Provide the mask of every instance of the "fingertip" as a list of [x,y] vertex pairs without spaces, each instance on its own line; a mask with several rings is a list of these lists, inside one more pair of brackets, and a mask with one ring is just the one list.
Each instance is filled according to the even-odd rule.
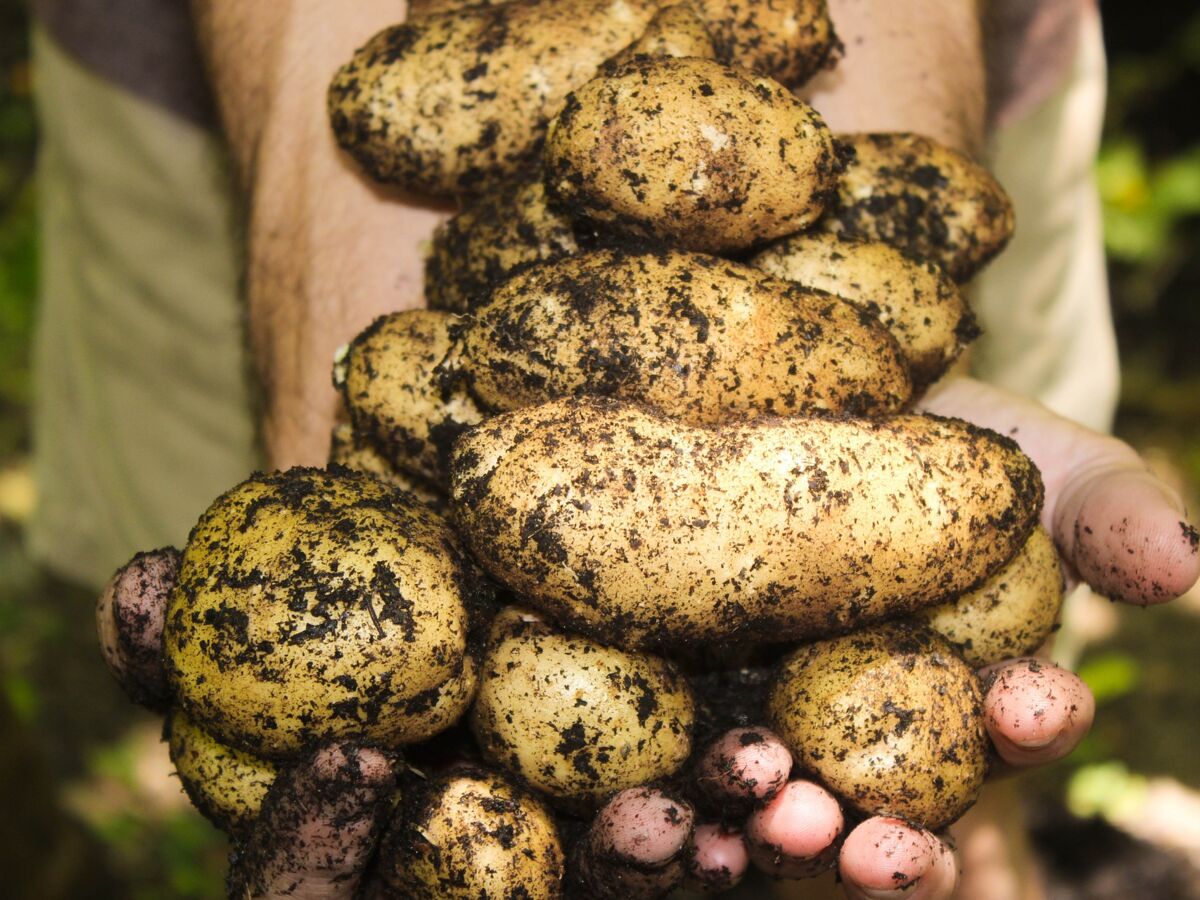
[[913,827],[898,819],[875,817],[860,823],[846,838],[839,855],[839,869],[848,894],[855,898],[876,898],[896,895],[932,873],[941,865],[940,842],[927,832]]
[[1034,659],[1024,659],[997,668],[984,699],[985,724],[998,754],[1008,764],[1021,767],[1053,761],[1069,754],[1091,727],[1095,709],[1094,698],[1084,683],[1074,674],[1057,666]]
[[839,802],[826,789],[810,781],[792,781],[779,791],[768,804],[752,813],[746,823],[746,836],[751,858],[759,869],[781,877],[804,877],[825,868],[844,828],[844,818]]
[[693,852],[688,864],[688,885],[704,893],[715,893],[734,887],[740,882],[749,866],[749,855],[742,832],[711,823],[697,826],[693,838]]
[[781,739],[769,729],[749,727],[731,729],[710,745],[697,765],[697,784],[706,794],[717,799],[727,799],[760,801],[770,797],[786,784],[793,764],[791,753]]
[[655,788],[631,788],[616,794],[598,814],[595,827],[597,837],[617,856],[644,866],[658,866],[678,856],[687,844],[692,832],[694,815],[690,805],[678,800]]

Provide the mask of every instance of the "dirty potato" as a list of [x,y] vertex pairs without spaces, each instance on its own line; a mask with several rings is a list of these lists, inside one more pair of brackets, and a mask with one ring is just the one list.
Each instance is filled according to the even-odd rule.
[[908,362],[915,388],[920,389],[937,380],[980,331],[958,287],[932,263],[914,260],[883,242],[850,240],[837,235],[815,232],[790,236],[768,246],[750,260],[750,264],[774,276],[834,294],[875,315],[895,337]]
[[854,150],[829,209],[818,225],[821,229],[862,239],[881,240],[916,258],[932,261],[958,283],[967,281],[1006,246],[1015,226],[1013,206],[1005,191],[986,169],[963,154],[923,136],[903,133],[838,134],[838,140]]
[[719,58],[753,72],[768,76],[791,88],[803,83],[832,60],[839,45],[824,0],[697,0],[696,5],[707,22]]
[[440,197],[478,193],[529,162],[551,117],[557,113],[568,93],[594,76],[603,62],[639,37],[656,13],[659,4],[647,0],[523,0],[491,6],[477,6],[419,17],[376,34],[334,77],[328,92],[328,112],[337,141],[373,178]]
[[711,428],[685,426],[640,407],[605,399],[576,397],[497,416],[465,434],[454,447],[450,496],[460,530],[481,564],[522,598],[564,626],[623,647],[667,646],[683,642],[783,641],[850,629],[946,600],[978,585],[1015,555],[1036,523],[1042,500],[1042,482],[1034,465],[1011,440],[956,420],[904,415],[881,421],[858,419],[777,419]]
[[693,698],[683,676],[662,658],[617,650],[577,636],[557,633],[549,625],[526,618],[510,618],[499,627],[482,663],[479,692],[470,717],[471,728],[486,759],[511,772],[564,807],[579,812],[593,809],[611,793],[674,774],[690,754],[694,712]]
[[654,18],[636,41],[605,63],[604,71],[618,68],[639,56],[662,57],[689,57],[709,59],[717,58],[712,38],[705,22],[690,3],[677,3],[663,8]]
[[381,853],[383,881],[399,895],[412,900],[477,900],[481,898],[523,898],[527,900],[552,900],[561,896],[565,859],[553,816],[542,802],[497,772],[472,767],[456,769],[407,790]]
[[819,217],[835,192],[839,166],[832,137],[817,113],[777,82],[706,59],[637,59],[613,73],[602,74],[567,96],[565,107],[549,126],[544,157],[547,188],[565,209],[600,226],[638,237],[655,239],[683,249],[713,252],[733,251],[804,229]]
[[908,623],[890,623],[803,647],[784,660],[768,694],[768,721],[796,755],[796,761],[861,814],[896,816],[931,829],[942,828],[960,817],[978,796],[986,770],[986,743],[980,687],[973,673],[942,639],[927,629]]
[[1063,602],[1064,580],[1057,552],[1049,533],[1040,527],[1033,531],[1020,553],[1007,565],[981,586],[950,602],[927,608],[918,614],[926,624],[945,638],[972,667],[978,668],[1031,653],[1043,645],[1054,631]]
[[445,495],[434,488],[428,483],[409,473],[396,468],[390,461],[371,441],[355,431],[349,423],[339,423],[332,432],[329,462],[370,475],[381,481],[409,492],[440,514],[445,514],[448,508]]
[[169,681],[186,715],[223,742],[271,758],[284,758],[321,739],[358,738],[386,748],[422,741],[455,722],[470,701],[476,673],[466,649],[472,616],[490,593],[447,523],[410,495],[350,470],[293,469],[289,472],[254,476],[217,499],[192,530],[166,614],[164,645]]

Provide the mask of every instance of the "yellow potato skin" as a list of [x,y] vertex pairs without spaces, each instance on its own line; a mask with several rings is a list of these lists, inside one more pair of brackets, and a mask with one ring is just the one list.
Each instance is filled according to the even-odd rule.
[[217,826],[228,833],[235,833],[254,821],[258,816],[263,800],[278,774],[278,768],[270,761],[226,745],[194,723],[180,709],[174,708],[167,717],[165,730],[171,761],[189,797],[198,810]]
[[662,658],[614,649],[581,637],[557,633],[547,624],[510,617],[502,624],[482,663],[479,692],[470,717],[471,728],[484,757],[569,810],[581,812],[596,808],[610,793],[673,775],[689,757],[694,719],[694,702],[684,677]]
[[690,3],[679,3],[664,7],[653,19],[639,38],[604,64],[606,70],[618,68],[638,56],[663,57],[689,57],[709,59],[717,58],[712,39],[705,22]]
[[517,595],[563,626],[623,647],[670,646],[685,642],[783,641],[848,630],[945,600],[979,584],[1014,556],[1036,523],[1043,496],[1040,474],[1011,440],[958,421],[924,416],[900,416],[885,420],[773,419],[712,429],[683,426],[637,406],[596,398],[574,398],[497,416],[460,438],[452,459],[451,500],[460,532],[482,566]]
[[863,631],[802,647],[784,660],[769,689],[767,705],[768,724],[793,751],[797,762],[861,814],[896,816],[933,830],[949,825],[973,804],[981,789],[987,765],[981,689],[973,673],[941,638],[924,628],[907,623],[886,623]]
[[707,23],[719,57],[750,71],[768,76],[789,87],[796,87],[805,82],[821,68],[829,64],[839,45],[828,12],[826,0],[696,0],[696,4]]
[[1057,551],[1046,529],[1037,527],[1015,559],[979,587],[952,601],[922,610],[918,615],[922,621],[948,641],[972,668],[978,668],[1032,653],[1046,642],[1055,629],[1063,601],[1065,586]]
[[328,113],[337,140],[373,178],[436,196],[476,194],[528,164],[550,118],[557,113],[569,91],[593,77],[603,62],[639,37],[658,10],[658,4],[644,0],[521,0],[492,6],[477,6],[417,17],[378,33],[335,74],[328,92]]
[[713,424],[766,415],[791,416],[819,412],[883,415],[900,411],[912,395],[906,364],[890,335],[848,303],[777,280],[746,266],[713,257],[674,251],[635,254],[604,249],[524,270],[496,288],[488,302],[462,323],[448,365],[461,371],[474,398],[487,410],[506,411],[572,395],[602,395],[639,402],[689,424]]
[[661,241],[681,249],[718,253],[738,250],[806,228],[819,217],[834,194],[840,165],[831,135],[816,111],[770,79],[704,59],[639,58],[612,73],[603,74],[571,93],[548,131],[543,160],[548,191],[572,214],[624,234]]
[[851,240],[835,234],[812,232],[790,236],[766,247],[749,261],[751,265],[774,276],[838,296],[878,317],[898,342],[910,368],[914,385],[919,390],[937,380],[980,331],[958,287],[932,263],[912,259],[883,242]]
[[565,864],[563,851],[551,811],[539,800],[497,772],[476,768],[453,770],[416,789],[400,810],[380,856],[387,863],[380,868],[386,883],[401,896],[415,900],[477,900],[481,898],[525,898],[529,900],[552,900],[561,896]]
[[470,701],[476,672],[466,655],[471,616],[490,595],[447,523],[410,495],[350,470],[293,469],[289,472],[255,476],[220,497],[193,528],[166,615],[164,647],[169,682],[185,713],[223,742],[271,759],[287,758],[319,739],[358,738],[386,748],[422,741],[454,723]]
[[957,283],[966,282],[1005,247],[1016,225],[1012,202],[994,177],[983,167],[961,153],[923,136],[905,133],[838,134],[838,141],[855,152],[843,173],[834,199],[818,226],[823,230],[858,238],[884,241],[916,258],[934,262]]
[[370,475],[385,483],[409,492],[443,516],[448,510],[446,496],[426,482],[411,474],[396,468],[384,454],[368,439],[353,430],[347,422],[336,425],[331,435],[330,463]]
[[450,449],[454,440],[468,427],[483,420],[484,414],[459,379],[440,367],[452,348],[449,316],[435,311],[416,310],[379,318],[341,351],[335,362],[333,380],[350,415],[353,429],[370,441],[393,467],[431,482],[436,487],[443,485]]

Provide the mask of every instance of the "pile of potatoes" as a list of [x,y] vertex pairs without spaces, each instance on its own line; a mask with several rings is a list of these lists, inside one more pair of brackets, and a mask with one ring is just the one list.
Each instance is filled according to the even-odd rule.
[[[335,432],[330,467],[253,476],[215,501],[182,549],[139,557],[117,575],[100,605],[103,634],[127,596],[157,594],[167,610],[160,640],[167,678],[149,689],[135,671],[117,677],[168,713],[167,738],[181,778],[199,808],[235,834],[253,820],[278,769],[315,742],[346,737],[401,751],[426,777],[403,787],[388,840],[386,880],[405,897],[559,896],[571,875],[564,835],[621,789],[678,779],[698,752],[706,685],[765,662],[774,668],[756,717],[784,738],[800,768],[859,814],[893,814],[935,829],[954,821],[975,801],[986,771],[987,749],[975,668],[1036,649],[1053,630],[1063,587],[1054,546],[1038,525],[1043,489],[1037,469],[1012,440],[959,421],[913,413],[914,404],[978,332],[959,287],[1004,247],[1014,223],[1005,193],[978,164],[917,134],[835,135],[792,90],[838,55],[824,0],[658,3],[639,0],[528,0],[477,4],[434,0],[371,40],[332,78],[328,110],[338,141],[371,177],[458,203],[460,211],[434,233],[427,256],[427,308],[380,318],[339,353],[332,374],[351,423]],[[467,840],[455,823],[488,822]],[[470,764],[437,774],[449,755]]]

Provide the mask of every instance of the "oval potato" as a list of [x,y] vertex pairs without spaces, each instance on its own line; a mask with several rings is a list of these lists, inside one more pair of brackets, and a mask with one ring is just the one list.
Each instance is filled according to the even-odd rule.
[[1011,440],[956,420],[901,415],[887,420],[774,419],[713,429],[688,427],[628,403],[578,397],[501,415],[466,433],[453,449],[450,498],[461,534],[483,566],[520,597],[563,626],[624,647],[671,646],[684,642],[783,641],[851,629],[941,602],[979,584],[1015,555],[1038,520],[1043,488],[1036,468]]
[[959,288],[932,263],[915,261],[883,242],[850,240],[834,234],[813,232],[787,237],[768,246],[750,260],[751,265],[777,277],[833,294],[876,316],[897,340],[909,364],[915,388],[920,389],[936,381],[980,332]]
[[1015,225],[1013,206],[1005,191],[987,170],[961,153],[923,136],[903,133],[838,134],[838,140],[854,150],[826,215],[818,224],[821,229],[858,238],[884,241],[917,258],[934,262],[959,284],[968,280],[1007,245]]
[[797,761],[862,815],[896,816],[934,831],[952,823],[976,801],[987,767],[987,743],[982,714],[982,693],[976,677],[942,639],[927,629],[908,623],[889,623],[802,647],[783,661],[768,694],[768,722],[796,755]]
[[839,164],[832,137],[817,112],[775,81],[706,59],[638,58],[613,73],[602,74],[568,95],[564,108],[549,126],[543,160],[548,191],[572,214],[623,234],[652,239],[683,249],[711,252],[733,251],[804,229],[819,217],[835,193]]
[[756,73],[768,76],[789,87],[797,87],[830,63],[839,46],[828,12],[826,0],[697,0],[697,6],[707,22],[719,58]]
[[470,717],[471,728],[486,760],[507,770],[568,809],[580,812],[596,808],[609,794],[674,774],[690,755],[695,703],[685,680],[665,659],[617,650],[577,636],[556,633],[545,623],[509,620],[482,660],[479,692]]

